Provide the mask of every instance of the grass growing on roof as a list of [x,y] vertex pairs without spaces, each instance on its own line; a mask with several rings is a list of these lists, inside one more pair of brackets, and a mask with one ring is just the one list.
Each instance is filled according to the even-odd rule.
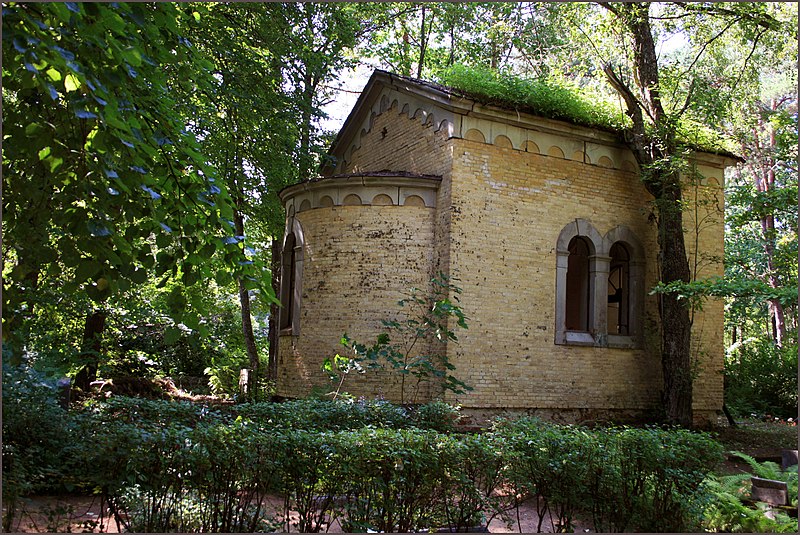
[[516,109],[549,118],[569,121],[580,125],[614,131],[619,131],[630,125],[629,121],[619,109],[619,107],[606,96],[592,93],[567,82],[550,79],[525,79],[487,69],[455,65],[439,73],[438,82],[483,103]]
[[[568,121],[575,124],[619,133],[631,127],[631,122],[613,96],[566,81],[553,78],[522,78],[485,68],[454,65],[437,73],[437,82],[479,102],[517,110],[552,119]],[[717,131],[688,117],[682,116],[677,126],[677,140],[694,150],[715,153],[732,153],[736,151],[728,140]]]

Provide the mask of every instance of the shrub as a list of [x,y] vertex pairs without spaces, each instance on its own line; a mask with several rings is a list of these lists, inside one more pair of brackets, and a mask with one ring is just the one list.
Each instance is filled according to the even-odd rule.
[[422,429],[429,429],[437,431],[441,433],[450,433],[455,431],[458,422],[460,418],[459,407],[451,405],[442,401],[434,401],[416,407],[412,413],[411,419],[415,427]]
[[711,468],[721,459],[722,447],[707,435],[679,429],[621,428],[593,431],[578,427],[547,424],[535,419],[525,418],[513,422],[498,421],[495,432],[506,439],[509,451],[509,480],[518,493],[536,496],[540,518],[539,530],[546,518],[550,518],[553,531],[569,530],[576,514],[584,507],[592,515],[596,529],[603,531],[624,531],[631,528],[647,531],[683,531],[695,528],[708,493],[703,482]]
[[49,377],[24,363],[19,366],[10,366],[4,361],[2,385],[2,482],[4,511],[3,528],[9,532],[17,512],[18,498],[33,493],[58,493],[71,490],[83,481],[77,465],[87,447],[76,419],[60,405],[58,379]]
[[499,422],[498,434],[504,437],[509,451],[509,478],[517,494],[537,497],[537,512],[539,516],[537,531],[541,532],[544,521],[549,518],[553,531],[571,531],[572,520],[582,497],[581,493],[587,474],[587,467],[582,460],[587,457],[586,432],[572,427],[546,424],[536,419],[523,418],[512,422]]
[[147,425],[137,426],[127,422],[102,422],[95,420],[86,422],[93,447],[84,458],[87,477],[108,502],[118,523],[127,530],[147,532],[250,532],[274,524],[261,508],[261,500],[266,493],[278,489],[273,435],[259,432],[240,422],[229,425],[217,423],[201,423],[192,429],[178,424],[162,426]]
[[752,413],[769,414],[786,418],[797,416],[797,382],[798,350],[797,344],[787,343],[780,349],[769,340],[749,339],[730,348],[726,356],[725,367],[726,381],[725,398],[726,404],[736,415],[745,416]]
[[337,458],[337,473],[340,480],[345,482],[344,490],[346,518],[342,526],[347,532],[371,530],[381,532],[405,532],[430,528],[442,521],[436,518],[437,506],[442,500],[442,473],[447,467],[440,463],[437,446],[439,435],[433,431],[411,430],[363,429],[352,432],[339,434],[339,454]]
[[442,483],[444,499],[441,505],[446,526],[458,532],[465,531],[472,526],[487,525],[494,517],[499,516],[508,522],[507,511],[512,508],[514,497],[501,495],[497,492],[505,483],[507,459],[504,442],[499,437],[489,434],[478,435],[451,435],[440,437],[441,445],[440,462],[444,469],[442,473],[444,479]]

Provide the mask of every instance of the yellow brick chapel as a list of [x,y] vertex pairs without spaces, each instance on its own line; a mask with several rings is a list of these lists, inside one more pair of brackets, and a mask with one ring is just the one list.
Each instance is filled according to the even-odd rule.
[[[657,296],[649,294],[658,279],[656,226],[652,220],[652,198],[641,183],[637,163],[617,134],[477,102],[442,86],[375,70],[329,152],[330,162],[322,168],[321,177],[284,188],[279,194],[286,210],[286,229],[282,251],[280,334],[277,356],[277,395],[290,398],[306,396],[314,388],[331,384],[322,369],[323,360],[345,350],[339,343],[343,334],[370,344],[383,329],[381,319],[395,319],[403,312],[396,303],[411,288],[430,288],[431,278],[441,271],[462,289],[459,304],[468,318],[469,329],[457,331],[458,340],[442,346],[458,378],[474,389],[461,395],[429,387],[420,401],[436,397],[461,405],[462,412],[478,424],[495,415],[523,413],[557,421],[646,420],[658,412],[662,387]],[[699,279],[722,274],[723,236],[723,169],[733,161],[711,153],[694,153],[691,162],[701,178],[687,188],[684,221],[691,266]],[[721,412],[723,395],[723,308],[720,300],[710,300],[693,316],[694,412],[696,422],[714,422]],[[381,370],[348,377],[345,389],[353,395],[398,400],[398,377]]]

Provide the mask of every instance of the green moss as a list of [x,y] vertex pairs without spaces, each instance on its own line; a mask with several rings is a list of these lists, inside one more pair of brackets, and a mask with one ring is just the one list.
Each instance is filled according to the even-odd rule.
[[467,67],[460,65],[455,65],[439,73],[438,82],[481,103],[514,109],[549,118],[568,121],[580,125],[617,132],[629,126],[630,122],[606,97],[583,90],[574,85],[551,79],[525,79],[487,69]]
[[[437,81],[451,90],[481,103],[512,109],[552,119],[567,121],[579,125],[619,133],[631,127],[631,121],[622,111],[618,102],[609,96],[568,82],[552,79],[526,79],[483,68],[455,65],[438,73]],[[735,152],[730,142],[714,130],[689,119],[684,118],[677,127],[678,140],[692,149],[705,152],[728,154]]]

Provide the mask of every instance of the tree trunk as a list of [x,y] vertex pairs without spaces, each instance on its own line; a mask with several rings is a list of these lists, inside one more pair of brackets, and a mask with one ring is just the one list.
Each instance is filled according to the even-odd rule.
[[[759,120],[761,130],[767,129],[767,147],[760,147],[758,131],[754,134],[758,150],[763,150],[765,157],[760,159],[760,169],[753,169],[757,190],[763,194],[775,188],[775,160],[773,156],[776,147],[775,128],[770,124],[764,124],[764,120]],[[774,258],[775,254],[775,223],[773,214],[766,214],[760,221],[763,245],[767,260],[767,282],[770,288],[776,289],[781,286],[776,270]],[[769,299],[768,305],[773,327],[773,338],[778,347],[782,347],[787,334],[784,310],[781,302],[777,299]],[[772,111],[776,110],[778,106],[777,102],[773,100],[771,107]]]
[[93,311],[86,318],[82,347],[80,355],[81,359],[86,361],[85,365],[75,377],[75,384],[85,392],[90,388],[90,384],[97,379],[97,372],[101,347],[101,335],[104,329],[106,314],[104,311]]
[[[638,98],[609,65],[604,69],[610,83],[626,103],[627,112],[633,123],[629,144],[643,172],[643,183],[650,194],[654,196],[658,217],[659,267],[662,282],[669,283],[675,281],[689,282],[691,273],[686,252],[681,205],[682,196],[680,178],[676,172],[658,165],[676,155],[673,120],[665,113],[660,99],[658,62],[649,19],[649,4],[600,4],[613,13],[627,29],[633,41],[634,78],[640,90]],[[666,420],[670,423],[690,427],[692,422],[691,318],[688,307],[673,292],[660,295],[661,344],[663,381],[663,402]],[[651,130],[645,122],[645,113],[655,125]]]
[[[241,317],[242,331],[249,362],[251,373],[248,374],[247,389],[248,395],[254,395],[256,379],[259,375],[260,362],[257,347],[255,341],[252,323],[250,295],[241,278],[237,277],[238,290],[241,309]],[[233,216],[234,224],[236,235],[240,236],[244,236],[244,225],[242,212],[235,208]]]
[[422,78],[425,57],[427,45],[427,41],[425,29],[426,15],[427,10],[423,3],[421,10],[421,20],[420,33],[419,56],[417,75],[418,80]]
[[[689,310],[685,303],[679,299],[675,293],[666,293],[661,296],[660,310],[662,339],[662,366],[664,386],[663,401],[667,420],[671,423],[688,427],[692,426],[692,406],[691,319]],[[681,190],[679,184],[675,184],[664,193],[665,198],[659,199],[659,239],[661,280],[665,282],[679,281],[690,282],[690,270],[685,248],[681,207]]]

